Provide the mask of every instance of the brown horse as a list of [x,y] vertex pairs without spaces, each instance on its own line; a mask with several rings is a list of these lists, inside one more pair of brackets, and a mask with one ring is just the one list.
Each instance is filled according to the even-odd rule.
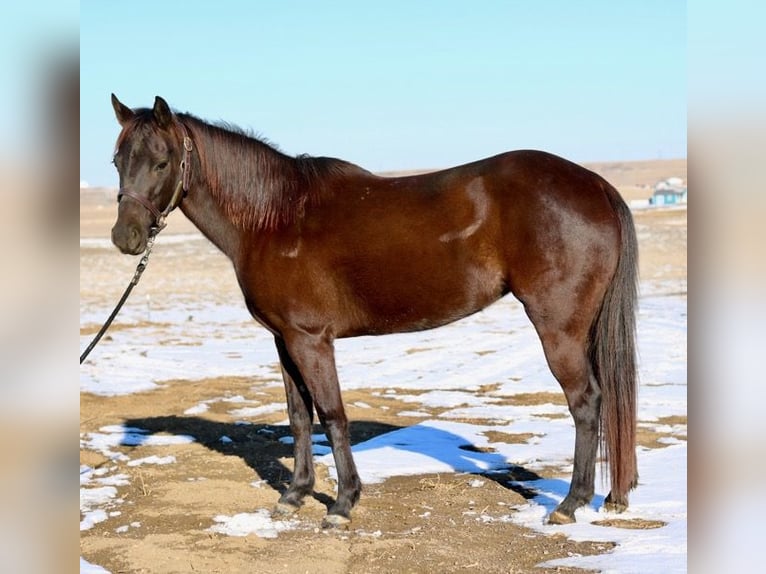
[[605,505],[614,510],[624,510],[637,479],[635,451],[636,408],[635,309],[637,294],[637,241],[630,211],[615,189],[598,175],[559,157],[539,151],[514,151],[438,172],[408,177],[379,177],[351,163],[327,157],[289,157],[264,142],[225,125],[211,125],[191,115],[172,112],[163,98],[156,97],[153,108],[131,110],[112,95],[112,103],[121,128],[114,159],[120,178],[118,217],[111,234],[114,243],[123,253],[140,254],[166,215],[177,206],[232,262],[248,308],[255,319],[273,333],[280,358],[295,449],[295,465],[291,483],[276,505],[279,512],[294,512],[314,486],[311,435],[314,408],[330,440],[338,474],[338,495],[327,516],[325,525],[346,523],[362,489],[354,462],[334,358],[335,338],[424,330],[449,323],[478,311],[511,292],[523,305],[540,338],[549,367],[565,393],[576,428],[573,476],[568,495],[547,519],[553,523],[574,522],[574,510],[592,500],[598,442],[609,464],[611,490]]

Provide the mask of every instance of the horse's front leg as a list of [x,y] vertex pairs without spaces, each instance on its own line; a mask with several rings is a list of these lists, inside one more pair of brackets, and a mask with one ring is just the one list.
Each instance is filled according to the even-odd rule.
[[314,472],[311,435],[313,419],[313,402],[309,391],[300,373],[287,352],[284,341],[278,336],[275,340],[280,359],[286,395],[290,425],[294,440],[294,467],[292,479],[288,488],[281,496],[276,507],[276,512],[282,514],[290,514],[294,512],[300,507],[305,496],[312,493],[314,484]]
[[[321,423],[331,443],[338,476],[338,495],[336,501],[329,510],[324,526],[336,526],[349,522],[351,510],[358,500],[361,492],[361,484],[351,452],[348,424],[341,396],[335,364],[333,339],[323,334],[313,335],[301,331],[283,335],[284,351],[290,361],[282,361],[295,367],[294,379],[299,374],[309,392],[317,411]],[[298,447],[296,436],[296,454]],[[296,457],[296,468],[299,463]]]

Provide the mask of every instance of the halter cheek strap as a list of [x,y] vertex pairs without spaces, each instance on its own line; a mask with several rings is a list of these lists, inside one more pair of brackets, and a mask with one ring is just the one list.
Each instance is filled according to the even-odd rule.
[[184,149],[183,158],[180,164],[182,174],[180,179],[177,184],[172,197],[165,209],[161,211],[147,198],[125,188],[120,188],[117,198],[119,202],[124,195],[138,202],[152,214],[154,218],[154,222],[153,226],[156,234],[166,226],[165,220],[169,213],[179,206],[183,198],[188,192],[190,185],[191,172],[190,163],[190,155],[193,150],[192,140],[188,135],[187,131],[184,125],[179,121],[183,135],[183,147]]

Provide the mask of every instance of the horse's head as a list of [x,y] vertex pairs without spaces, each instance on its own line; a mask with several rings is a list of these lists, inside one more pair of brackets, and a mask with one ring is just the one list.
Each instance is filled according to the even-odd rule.
[[186,135],[185,128],[163,99],[157,96],[152,109],[131,109],[123,104],[112,93],[112,104],[118,121],[122,127],[115,149],[114,162],[119,175],[118,214],[117,220],[112,229],[112,241],[123,253],[137,255],[145,250],[150,232],[154,228],[163,226],[165,216],[180,203],[182,182],[185,191],[188,177],[187,154],[191,149],[191,141]]

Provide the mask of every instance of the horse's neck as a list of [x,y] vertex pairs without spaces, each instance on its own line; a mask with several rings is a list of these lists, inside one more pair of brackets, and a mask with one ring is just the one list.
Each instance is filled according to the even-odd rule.
[[215,245],[233,261],[236,261],[240,243],[240,232],[224,214],[219,206],[203,184],[192,185],[188,195],[181,204],[181,210],[192,223]]
[[184,116],[183,119],[192,137],[195,149],[192,153],[191,162],[192,175],[189,192],[180,205],[181,210],[192,223],[217,247],[233,261],[236,261],[240,243],[240,232],[226,215],[224,211],[212,194],[202,174],[203,167],[199,155],[200,147],[213,145],[205,131],[204,126],[199,126],[196,118]]
[[[249,151],[254,155],[243,158],[241,154],[227,159],[227,165],[237,165],[236,174],[229,171],[207,173],[198,153],[192,155],[192,179],[188,195],[181,204],[182,211],[207,237],[237,265],[241,242],[258,229],[269,226],[270,218],[279,216],[280,208],[290,207],[291,192],[298,188],[286,187],[286,181],[295,187],[298,176],[294,160],[258,141]],[[214,147],[224,145],[203,126],[199,126],[193,118],[185,119],[198,148],[208,150],[212,158]],[[230,152],[231,148],[225,146],[216,150],[223,155]],[[217,185],[214,190],[209,185]],[[244,231],[251,228],[252,232]]]

